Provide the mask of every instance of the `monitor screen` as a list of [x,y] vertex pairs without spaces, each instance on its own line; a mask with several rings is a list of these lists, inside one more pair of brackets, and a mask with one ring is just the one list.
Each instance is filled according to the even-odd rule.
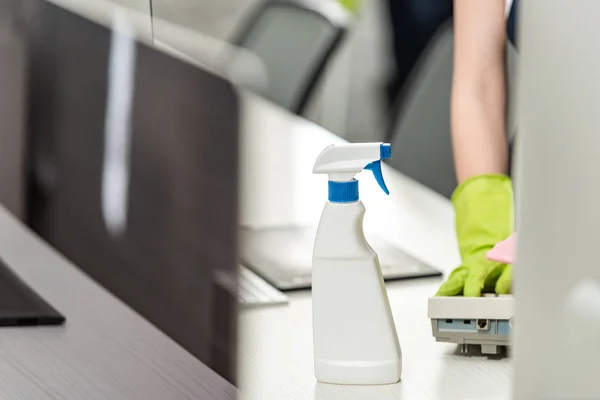
[[47,2],[38,2],[30,41],[29,100],[28,121],[30,178],[27,195],[27,223],[41,236],[82,270],[215,371],[235,384],[237,316],[238,148],[239,110],[237,94],[229,82],[135,40],[129,34],[126,15],[117,16],[112,30]]

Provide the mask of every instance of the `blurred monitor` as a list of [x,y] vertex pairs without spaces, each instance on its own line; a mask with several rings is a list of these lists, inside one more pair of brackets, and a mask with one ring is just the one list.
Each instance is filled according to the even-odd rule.
[[537,400],[563,399],[576,400],[600,399],[598,372],[600,368],[600,268],[598,264],[598,251],[600,216],[598,212],[600,157],[600,137],[598,133],[598,111],[600,107],[600,49],[598,45],[600,2],[593,0],[571,1],[519,1],[517,35],[519,53],[518,115],[519,129],[516,147],[516,175],[517,243],[518,255],[515,267],[516,317],[514,344],[514,400]]
[[239,107],[237,94],[229,83],[218,77],[133,39],[125,15],[115,19],[113,30],[45,1],[35,0],[35,16],[31,25],[28,122],[29,148],[28,156],[29,174],[26,220],[30,227],[82,270],[211,368],[235,384],[237,316],[238,152]]

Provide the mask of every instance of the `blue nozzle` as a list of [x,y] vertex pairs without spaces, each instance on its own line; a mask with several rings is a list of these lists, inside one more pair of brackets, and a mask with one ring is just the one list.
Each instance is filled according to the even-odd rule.
[[374,175],[376,180],[380,186],[383,191],[389,196],[389,191],[387,187],[383,178],[381,167],[381,159],[389,159],[391,156],[391,144],[387,143],[380,144],[380,160],[375,161],[368,164],[364,169],[371,170]]
[[380,160],[369,163],[364,169],[372,171],[374,175],[376,180],[380,186],[383,191],[388,195],[389,195],[389,191],[387,187],[383,178],[381,167],[381,161]]
[[380,159],[389,159],[391,156],[392,151],[391,148],[391,144],[386,143],[382,143],[380,147]]

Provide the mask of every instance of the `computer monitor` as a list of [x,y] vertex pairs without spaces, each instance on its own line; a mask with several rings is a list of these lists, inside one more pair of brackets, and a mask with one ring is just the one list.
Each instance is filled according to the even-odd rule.
[[38,1],[30,42],[30,69],[28,122],[30,179],[27,195],[27,223],[41,236],[82,270],[211,368],[235,384],[237,316],[238,155],[239,107],[237,92],[227,81],[136,40],[126,14],[116,13],[115,28],[111,29],[46,1]]
[[520,55],[518,95],[518,113],[519,129],[516,147],[516,194],[518,253],[515,269],[516,314],[515,321],[515,400],[565,399],[600,399],[598,376],[600,369],[600,266],[598,260],[598,249],[600,241],[600,138],[599,125],[600,95],[600,48],[598,44],[600,4],[597,0],[519,1],[517,36]]

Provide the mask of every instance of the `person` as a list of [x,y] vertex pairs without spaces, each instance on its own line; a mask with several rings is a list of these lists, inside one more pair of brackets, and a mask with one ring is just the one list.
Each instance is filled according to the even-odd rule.
[[503,294],[511,292],[512,280],[512,266],[487,259],[486,254],[499,242],[503,241],[513,233],[513,189],[509,171],[509,148],[505,124],[507,95],[506,50],[507,35],[514,42],[515,19],[517,7],[516,0],[512,3],[507,21],[505,0],[454,0],[454,63],[451,102],[451,120],[453,149],[458,185],[451,198],[455,211],[456,232],[462,264],[453,271],[437,292],[437,296],[478,296],[487,291]]

